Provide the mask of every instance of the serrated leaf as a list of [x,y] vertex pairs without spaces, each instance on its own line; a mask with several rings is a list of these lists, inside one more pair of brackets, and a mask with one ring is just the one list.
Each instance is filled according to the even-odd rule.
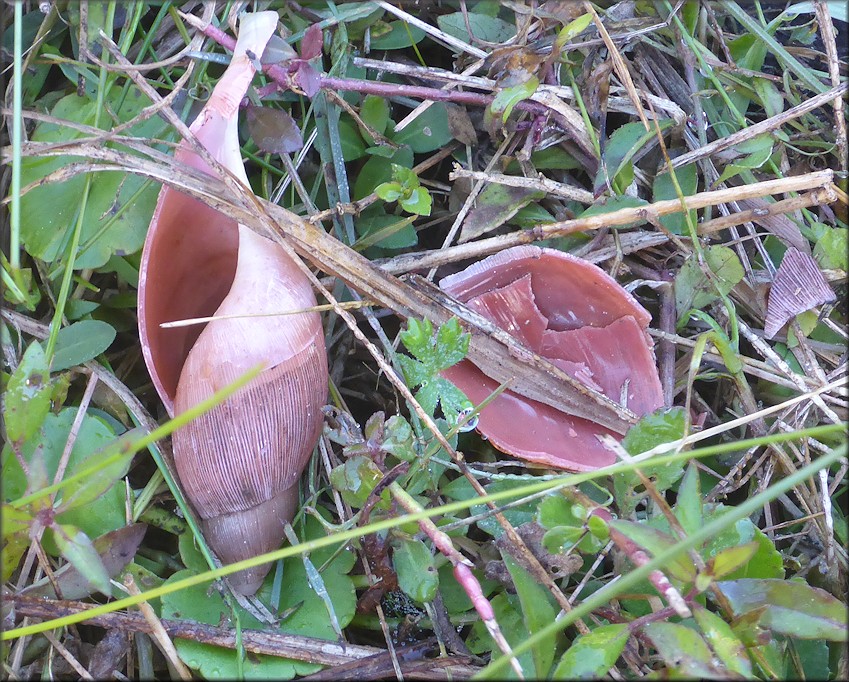
[[743,268],[736,253],[727,246],[713,246],[704,249],[705,262],[715,276],[716,288],[702,270],[694,256],[684,263],[676,277],[674,286],[677,310],[681,317],[691,309],[702,309],[718,298],[717,289],[725,296],[744,276]]
[[109,576],[98,554],[91,541],[86,534],[74,526],[67,524],[54,526],[54,539],[61,553],[81,576],[90,584],[93,589],[107,596],[111,596],[111,588]]
[[61,329],[58,333],[53,360],[51,367],[53,371],[59,371],[80,365],[96,357],[107,350],[114,340],[116,335],[115,329],[107,323],[99,320],[81,320]]
[[627,624],[613,624],[598,627],[588,634],[578,636],[561,658],[553,674],[553,679],[558,680],[587,679],[599,679],[605,677],[625,648],[630,634]]
[[803,639],[826,639],[832,641],[847,641],[846,605],[824,590],[793,580],[761,579],[741,579],[730,581],[722,581],[717,584],[727,598],[736,617],[757,608],[765,608],[759,619],[763,626],[782,634]]
[[34,436],[42,425],[50,409],[52,386],[46,357],[40,344],[34,340],[27,348],[17,368],[9,379],[4,398],[3,414],[7,437],[11,443],[21,444]]
[[396,538],[392,540],[393,552],[393,563],[398,579],[399,588],[411,598],[418,603],[430,602],[435,598],[439,584],[439,578],[432,553],[422,541],[414,539],[402,538]]

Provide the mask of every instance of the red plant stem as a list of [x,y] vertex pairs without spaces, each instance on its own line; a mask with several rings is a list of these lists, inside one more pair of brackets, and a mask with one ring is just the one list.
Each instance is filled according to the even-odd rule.
[[[671,584],[666,576],[660,570],[653,570],[648,577],[650,582],[660,594],[682,619],[692,615],[684,600],[676,588]],[[626,536],[613,528],[609,527],[610,538],[617,546],[637,566],[643,566],[651,561],[651,557],[642,549]],[[608,510],[602,507],[597,507],[590,513],[609,523],[613,517]]]
[[[352,91],[384,97],[394,97],[405,96],[415,99],[437,101],[447,101],[486,107],[495,99],[494,95],[466,91],[444,90],[429,87],[332,77],[320,75],[320,88],[338,91]],[[263,72],[272,79],[273,83],[258,89],[258,94],[262,97],[278,89],[290,90],[289,71],[278,64],[263,65]],[[200,31],[226,49],[232,51],[235,46],[236,40],[210,23],[204,27],[195,24]],[[537,102],[522,101],[515,105],[516,109],[527,111],[538,116],[548,115],[560,123],[560,115]]]

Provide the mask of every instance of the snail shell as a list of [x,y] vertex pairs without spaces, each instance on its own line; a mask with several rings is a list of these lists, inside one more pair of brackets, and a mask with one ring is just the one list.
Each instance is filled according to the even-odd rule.
[[[197,201],[166,187],[162,189],[143,251],[139,287],[139,327],[144,358],[157,391],[171,416],[184,412],[261,363],[265,369],[247,385],[220,404],[173,434],[174,460],[180,482],[201,523],[206,541],[226,565],[279,548],[284,536],[284,524],[293,518],[298,502],[297,482],[320,432],[328,382],[327,360],[321,319],[317,312],[283,313],[312,307],[317,304],[308,278],[280,246]],[[239,149],[237,126],[238,106],[255,73],[247,52],[259,55],[278,24],[275,11],[245,15],[231,63],[191,129],[212,155],[248,185]],[[258,589],[271,566],[266,565],[232,574],[230,584],[239,592],[250,595]],[[201,170],[210,170],[185,142],[174,153],[179,160]],[[203,325],[162,329],[163,322],[213,315],[220,318]]]
[[[662,391],[652,351],[652,342],[646,331],[651,318],[648,312],[610,276],[593,264],[561,251],[533,246],[519,246],[504,250],[440,281],[441,288],[506,331],[571,376],[642,416],[664,405]],[[480,411],[477,428],[498,449],[524,459],[571,471],[590,471],[614,463],[616,455],[601,444],[596,434],[620,437],[597,423],[562,412],[553,407],[506,390]],[[442,375],[454,383],[477,405],[491,395],[500,385],[467,360],[445,370]]]

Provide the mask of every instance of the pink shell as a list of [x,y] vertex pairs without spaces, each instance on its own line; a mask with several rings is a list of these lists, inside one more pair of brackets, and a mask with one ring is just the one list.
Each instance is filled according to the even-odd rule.
[[[614,280],[595,265],[560,251],[532,246],[519,246],[500,252],[442,280],[439,286],[575,378],[642,416],[664,405],[652,349],[652,343],[645,330],[651,320],[649,313]],[[598,441],[597,434],[617,435],[596,423],[569,415],[542,403],[525,398],[507,390],[481,411],[477,428],[497,449],[527,460],[573,471],[589,471],[614,463],[615,455]],[[478,405],[500,385],[467,360],[442,373]]]

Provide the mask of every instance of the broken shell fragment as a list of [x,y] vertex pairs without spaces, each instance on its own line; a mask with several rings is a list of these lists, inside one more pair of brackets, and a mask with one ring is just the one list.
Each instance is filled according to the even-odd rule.
[[[648,312],[624,289],[597,266],[567,253],[534,246],[518,246],[493,255],[457,274],[446,277],[439,283],[441,288],[506,331],[571,376],[642,416],[664,405],[662,392],[652,350],[653,345],[646,331],[651,318]],[[601,444],[596,435],[605,434],[620,439],[618,435],[590,420],[579,418],[511,392],[509,388],[482,409],[477,429],[498,449],[523,459],[573,471],[589,471],[614,463],[615,454]],[[477,405],[490,396],[500,385],[467,360],[444,371],[443,375],[458,386]]]
[[[206,541],[226,565],[279,548],[284,537],[284,525],[293,518],[298,502],[297,482],[319,436],[328,382],[326,354],[321,318],[317,312],[281,313],[308,309],[317,305],[308,277],[282,247],[192,198],[166,187],[162,188],[143,250],[139,286],[139,329],[144,358],[154,384],[170,416],[177,415],[209,397],[258,365],[264,366],[260,374],[228,399],[173,434],[174,462],[182,488],[199,517]],[[278,23],[275,11],[244,15],[232,60],[191,130],[207,150],[247,186],[248,182],[238,147],[238,107],[255,73],[250,54],[261,54]],[[239,593],[254,594],[271,566],[267,565],[234,573],[229,582]],[[194,168],[213,172],[185,140],[174,153],[177,159]],[[208,316],[219,317],[203,325],[162,328],[162,323]]]

